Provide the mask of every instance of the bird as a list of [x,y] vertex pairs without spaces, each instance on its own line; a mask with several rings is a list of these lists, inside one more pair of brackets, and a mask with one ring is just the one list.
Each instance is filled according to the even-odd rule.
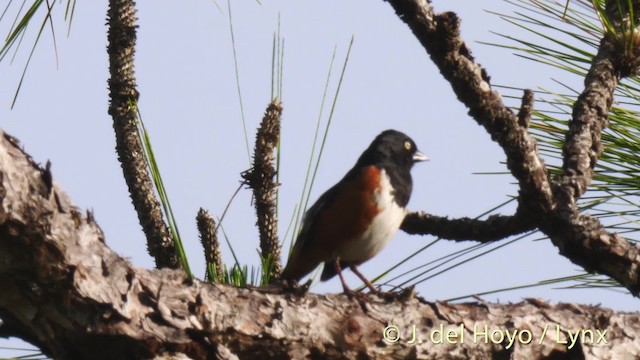
[[381,251],[399,228],[407,212],[406,207],[410,198],[413,185],[410,171],[415,163],[430,159],[417,149],[415,142],[407,135],[399,131],[390,129],[380,133],[358,159],[355,164],[340,181],[321,195],[318,199],[305,213],[300,231],[297,237],[285,268],[280,278],[289,282],[297,282],[321,264],[325,264],[320,280],[325,282],[338,274],[345,294],[353,294],[344,278],[342,269],[350,268],[374,294],[382,294],[358,270],[359,265],[371,259]]

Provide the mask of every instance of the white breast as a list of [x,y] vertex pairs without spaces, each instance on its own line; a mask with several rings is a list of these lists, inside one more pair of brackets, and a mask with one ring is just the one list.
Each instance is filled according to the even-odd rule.
[[338,256],[344,261],[359,264],[372,258],[384,248],[391,238],[399,228],[406,214],[406,210],[400,206],[394,201],[389,177],[383,169],[381,175],[381,187],[374,195],[374,201],[381,211],[376,216],[373,220],[372,226],[357,238],[346,243],[349,244],[340,250]]

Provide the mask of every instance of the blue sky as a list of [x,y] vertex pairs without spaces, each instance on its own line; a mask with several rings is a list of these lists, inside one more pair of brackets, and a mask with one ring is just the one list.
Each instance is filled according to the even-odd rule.
[[[475,173],[505,171],[503,152],[474,120],[470,118],[414,36],[385,1],[261,1],[234,1],[232,11],[248,138],[251,143],[270,96],[272,39],[280,14],[282,35],[285,39],[280,207],[280,235],[284,234],[301,192],[331,55],[337,45],[337,59],[331,84],[333,90],[352,34],[355,39],[311,201],[343,176],[377,133],[392,127],[410,135],[431,160],[413,167],[414,193],[408,208],[440,215],[473,217],[507,200],[516,190],[511,175],[480,175]],[[226,1],[220,3],[221,12],[211,0],[183,2],[160,0],[139,3],[139,29],[136,65],[141,107],[194,273],[202,279],[205,265],[194,221],[199,206],[219,217],[239,183],[240,173],[249,167],[237,94]],[[63,7],[58,4],[56,28],[59,68],[56,63],[50,31],[46,30],[29,69],[15,108],[9,109],[35,30],[34,26],[11,66],[6,60],[0,66],[0,124],[3,130],[19,138],[27,151],[41,164],[51,159],[54,178],[81,208],[93,209],[110,247],[140,267],[153,267],[115,155],[113,130],[107,108],[106,2],[79,2],[69,38],[65,36],[67,25],[60,20]],[[431,301],[576,274],[579,269],[561,256],[549,241],[522,240],[418,285],[417,292]],[[533,88],[558,86],[552,78],[580,90],[581,79],[514,56],[511,51],[481,44],[500,40],[492,31],[517,35],[523,32],[483,9],[511,14],[515,8],[502,0],[445,2],[434,0],[436,11],[455,10],[462,19],[462,34],[479,62],[487,69],[494,84]],[[488,301],[515,302],[527,297],[582,303],[600,303],[605,307],[634,311],[640,308],[632,296],[604,290],[562,290],[540,287],[485,296]],[[242,264],[258,264],[255,218],[250,190],[242,190],[231,206],[223,225]],[[374,276],[434,239],[398,233],[383,252],[360,268],[365,275]],[[403,266],[396,274],[471,245],[441,241]],[[335,279],[312,289],[319,292],[340,292],[340,282]],[[225,244],[223,254],[228,265],[233,259]],[[361,282],[350,274],[347,281],[355,287]],[[7,21],[0,28],[7,33]],[[512,213],[513,205],[502,211]]]

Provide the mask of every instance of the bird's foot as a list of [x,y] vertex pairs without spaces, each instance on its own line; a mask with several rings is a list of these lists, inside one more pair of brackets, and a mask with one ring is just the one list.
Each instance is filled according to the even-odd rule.
[[360,291],[354,291],[350,289],[344,289],[343,293],[351,300],[354,300],[358,302],[362,307],[364,303],[366,303],[370,301],[370,295]]
[[415,297],[415,290],[413,285],[409,287],[405,288],[400,291],[391,292],[383,292],[378,290],[375,294],[383,299],[387,301],[407,301]]
[[283,292],[287,293],[291,293],[295,294],[299,296],[304,296],[309,290],[312,281],[310,280],[303,284],[299,284],[296,280],[290,279],[279,280]]

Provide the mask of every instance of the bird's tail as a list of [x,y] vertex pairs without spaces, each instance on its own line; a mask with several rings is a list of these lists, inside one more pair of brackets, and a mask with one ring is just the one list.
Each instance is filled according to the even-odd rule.
[[296,257],[292,256],[289,260],[286,266],[281,275],[281,279],[286,280],[293,280],[298,281],[317,267],[318,263],[313,261],[304,261],[308,259],[303,259]]
[[[337,275],[337,271],[335,266],[335,262],[336,261],[332,260],[324,263],[324,267],[321,276],[320,280],[322,281],[326,281],[332,278]],[[350,264],[340,261],[340,267],[343,271],[351,266],[350,265]]]

